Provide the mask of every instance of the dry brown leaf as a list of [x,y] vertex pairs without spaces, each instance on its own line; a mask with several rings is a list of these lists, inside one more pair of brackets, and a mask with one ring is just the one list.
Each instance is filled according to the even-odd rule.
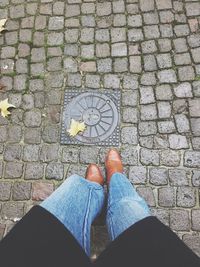
[[2,114],[3,117],[7,117],[10,113],[8,110],[8,108],[12,107],[16,107],[15,106],[9,103],[8,104],[8,99],[4,99],[6,100],[0,101],[1,116]]
[[0,35],[2,31],[5,30],[5,24],[7,20],[8,19],[1,19],[0,22]]
[[76,121],[73,119],[71,121],[70,129],[66,131],[71,135],[69,136],[76,136],[79,132],[83,132],[86,128],[86,126],[84,122],[80,122]]

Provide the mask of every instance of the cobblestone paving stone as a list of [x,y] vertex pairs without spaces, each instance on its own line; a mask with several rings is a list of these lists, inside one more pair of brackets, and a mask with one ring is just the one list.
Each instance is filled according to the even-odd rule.
[[[44,199],[71,173],[78,172],[83,176],[88,163],[97,161],[103,168],[103,161],[107,148],[101,147],[94,148],[83,146],[61,146],[59,141],[60,137],[62,105],[65,87],[82,88],[92,88],[97,91],[105,88],[118,89],[122,91],[121,110],[121,143],[120,148],[126,171],[131,182],[135,184],[139,193],[146,199],[155,215],[178,234],[180,238],[200,256],[200,4],[199,0],[126,0],[106,1],[84,0],[0,0],[0,19],[7,18],[6,31],[0,35],[0,82],[7,87],[0,92],[0,100],[7,98],[16,108],[8,119],[0,118],[0,239],[4,236],[23,215],[35,204]],[[102,249],[107,239],[104,225],[98,225],[93,228],[93,237],[96,242],[93,249],[95,254]]]

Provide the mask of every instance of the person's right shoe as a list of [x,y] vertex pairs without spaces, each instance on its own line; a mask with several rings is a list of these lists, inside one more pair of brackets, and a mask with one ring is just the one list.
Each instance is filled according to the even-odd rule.
[[123,173],[123,166],[121,158],[119,152],[115,149],[110,149],[108,153],[107,154],[105,162],[106,171],[107,181],[108,186],[111,178],[113,174],[117,172],[122,173]]
[[90,164],[87,169],[86,172],[86,179],[92,182],[95,182],[100,184],[101,185],[105,184],[104,183],[104,179],[100,169],[99,168],[96,164]]

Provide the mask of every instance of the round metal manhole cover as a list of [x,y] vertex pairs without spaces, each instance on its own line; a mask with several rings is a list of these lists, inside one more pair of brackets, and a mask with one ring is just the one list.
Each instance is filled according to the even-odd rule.
[[[63,143],[76,143],[75,140],[79,143],[106,145],[118,145],[119,129],[118,125],[119,123],[119,101],[111,94],[105,94],[92,91],[81,93],[74,97],[72,96],[70,101],[64,109],[63,116],[63,127],[62,131],[61,142],[64,141]],[[69,137],[67,131],[70,127],[71,121],[73,119],[79,121],[84,121],[86,125],[86,129],[84,132],[77,135],[73,138]],[[68,100],[69,102],[69,95]],[[62,137],[65,136],[65,138]]]

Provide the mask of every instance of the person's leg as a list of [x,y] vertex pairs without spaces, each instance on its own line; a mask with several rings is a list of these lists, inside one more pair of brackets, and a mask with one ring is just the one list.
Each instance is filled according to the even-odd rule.
[[58,218],[73,235],[89,256],[90,254],[90,233],[91,225],[96,216],[100,213],[104,203],[104,191],[102,186],[98,183],[89,181],[77,175],[73,175],[66,179],[61,186],[56,189],[47,199],[43,201],[40,205]]
[[123,232],[138,221],[147,217],[151,215],[147,204],[143,198],[139,196],[135,189],[128,179],[121,173],[114,173],[111,178],[109,185],[108,198],[107,211],[107,215],[106,219],[108,231],[111,240],[113,240],[117,237]]

